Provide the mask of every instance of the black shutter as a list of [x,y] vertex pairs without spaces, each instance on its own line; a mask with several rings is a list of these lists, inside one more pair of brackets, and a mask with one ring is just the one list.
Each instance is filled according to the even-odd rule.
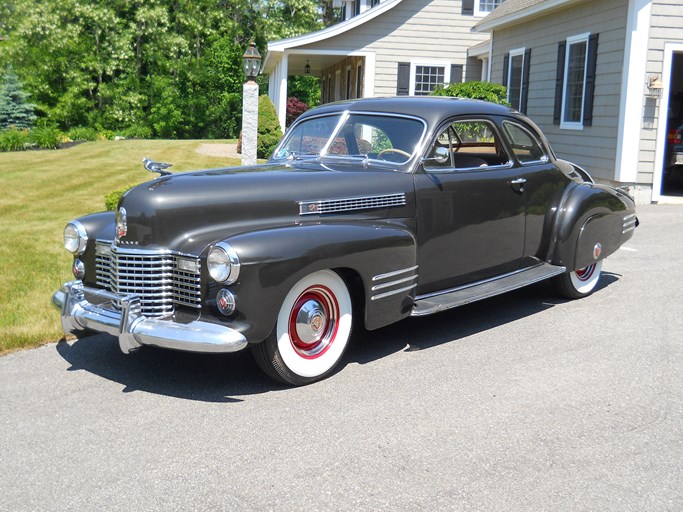
[[452,65],[451,70],[450,83],[461,83],[463,80],[463,70],[464,66],[462,65]]
[[526,115],[527,107],[529,87],[530,63],[531,49],[526,49],[524,56],[523,75],[522,79],[521,100],[520,111]]
[[409,62],[398,62],[397,83],[397,95],[409,95],[410,77],[410,67],[411,67]]
[[474,15],[474,0],[463,0],[462,3],[462,9],[461,14],[464,15]]
[[503,70],[502,85],[507,88],[508,84],[509,64],[510,57],[509,53],[504,56]]
[[594,95],[596,72],[598,38],[598,34],[594,34],[589,37],[587,53],[588,53],[584,99],[583,124],[585,126],[592,126],[593,110]]
[[553,124],[557,125],[561,124],[563,90],[565,65],[566,49],[566,41],[562,41],[558,45],[557,71],[556,74],[555,97],[554,111]]

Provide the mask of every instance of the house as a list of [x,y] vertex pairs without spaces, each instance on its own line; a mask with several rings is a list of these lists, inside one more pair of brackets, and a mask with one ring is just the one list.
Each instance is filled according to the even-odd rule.
[[673,140],[667,142],[668,134],[683,123],[683,6],[678,0],[507,0],[488,16],[475,24],[474,30],[480,33],[491,33],[489,80],[507,85],[511,104],[534,119],[546,134],[558,156],[570,159],[589,170],[597,181],[628,187],[639,204],[654,201],[683,202],[683,171],[670,168]]
[[[343,7],[345,20],[323,30],[293,38],[269,42],[262,72],[269,75],[269,95],[275,106],[283,129],[285,124],[288,76],[309,74],[320,77],[323,103],[361,97],[428,94],[439,84],[455,82],[488,76],[488,46],[476,46],[489,39],[489,34],[472,32],[472,27],[501,4],[500,0],[355,0],[338,2]],[[467,51],[474,46],[476,51],[470,56]]]

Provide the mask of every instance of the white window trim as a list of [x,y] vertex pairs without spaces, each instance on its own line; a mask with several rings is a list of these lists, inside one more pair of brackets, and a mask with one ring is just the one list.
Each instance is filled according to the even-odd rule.
[[482,11],[480,8],[480,0],[474,0],[474,16],[480,17],[484,17],[488,15],[494,11]]
[[[585,101],[585,94],[588,58],[589,54],[589,44],[590,32],[577,35],[566,38],[565,59],[565,65],[562,89],[562,104],[560,129],[573,130],[584,130],[583,120]],[[572,44],[580,43],[581,42],[586,42],[586,52],[584,64],[583,91],[581,109],[581,118],[580,122],[569,122],[565,121],[565,111],[569,62],[570,49]]]
[[411,60],[410,76],[409,95],[415,95],[415,91],[416,79],[415,75],[417,66],[442,67],[444,68],[444,84],[450,83],[451,73],[451,62],[446,60],[431,60],[427,61],[415,60],[416,61]]
[[520,85],[520,97],[520,104],[519,106],[521,111],[521,104],[522,86],[524,82],[525,57],[526,47],[510,50],[509,55],[508,63],[507,90],[507,101],[512,104],[510,100],[510,93],[511,89],[510,87],[512,80],[512,61],[513,57],[522,56],[522,71]]

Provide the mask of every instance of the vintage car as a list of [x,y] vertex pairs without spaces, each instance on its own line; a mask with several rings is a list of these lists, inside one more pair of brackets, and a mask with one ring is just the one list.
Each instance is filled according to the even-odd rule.
[[556,157],[542,133],[528,118],[509,108],[480,101],[433,97],[404,97],[360,100],[325,105],[307,112],[292,125],[266,164],[165,175],[131,189],[121,199],[116,212],[94,213],[69,222],[64,231],[65,248],[74,255],[73,280],[54,294],[53,302],[60,308],[64,332],[79,335],[93,330],[113,334],[125,354],[144,345],[199,352],[233,352],[249,347],[259,364],[269,376],[292,385],[308,384],[332,374],[341,359],[355,325],[372,331],[410,316],[429,315],[551,278],[562,295],[574,299],[591,294],[599,280],[603,261],[633,235],[637,222],[633,200],[625,191],[593,183],[586,170]]

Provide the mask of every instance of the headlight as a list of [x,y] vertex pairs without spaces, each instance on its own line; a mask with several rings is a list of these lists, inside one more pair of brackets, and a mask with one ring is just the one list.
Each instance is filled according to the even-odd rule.
[[238,280],[240,269],[240,264],[236,253],[230,245],[224,242],[220,242],[212,247],[208,253],[207,262],[209,273],[214,280],[218,282],[224,282],[227,284],[231,284]]
[[64,228],[64,245],[65,249],[74,254],[80,255],[85,251],[88,239],[86,231],[83,225],[78,221],[72,221]]

